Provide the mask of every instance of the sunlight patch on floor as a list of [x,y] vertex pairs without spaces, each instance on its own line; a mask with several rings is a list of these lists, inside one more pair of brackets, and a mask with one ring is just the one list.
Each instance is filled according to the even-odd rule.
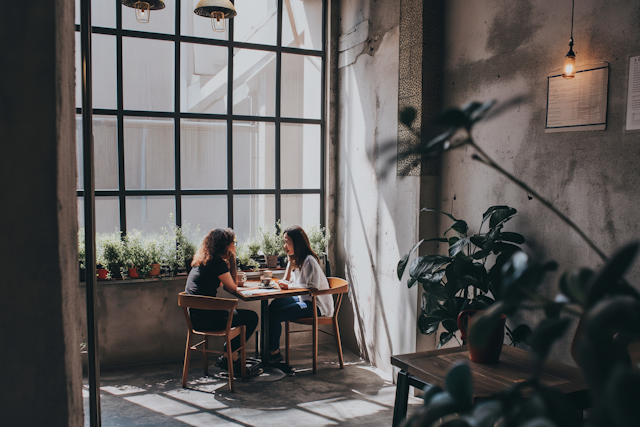
[[208,427],[212,426],[219,427],[236,427],[240,426],[237,423],[231,422],[215,415],[208,413],[196,413],[198,414],[184,415],[175,417],[175,419],[182,422],[192,426],[199,427]]
[[156,394],[146,394],[137,396],[125,397],[124,399],[128,401],[139,405],[156,412],[169,416],[185,414],[199,411],[199,409],[193,407]]
[[147,391],[138,387],[127,385],[123,385],[121,386],[104,386],[100,388],[101,390],[109,393],[115,395],[124,395],[142,392]]
[[[365,399],[381,404],[391,407],[395,406],[395,402],[396,386],[388,386],[380,389],[377,394],[373,395],[358,391],[359,390],[352,389],[353,392],[361,396]],[[423,399],[415,397],[410,392],[408,403],[411,405],[418,405],[423,403]]]
[[388,410],[389,408],[364,400],[347,399],[343,398],[316,401],[300,404],[298,406],[317,414],[343,422],[347,421],[348,419],[362,417],[372,415],[382,411]]
[[255,426],[266,427],[272,426],[279,427],[295,424],[296,426],[315,427],[319,427],[337,425],[337,423],[328,419],[299,409],[273,410],[261,410],[242,408],[229,408],[231,409],[222,410],[218,413],[242,423]]
[[220,409],[227,408],[228,406],[216,400],[215,394],[201,391],[182,389],[178,389],[163,393],[175,399],[181,400],[204,409]]

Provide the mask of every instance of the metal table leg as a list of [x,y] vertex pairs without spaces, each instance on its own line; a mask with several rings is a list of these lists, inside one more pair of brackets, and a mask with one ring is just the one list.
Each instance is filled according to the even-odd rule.
[[397,385],[395,403],[394,408],[392,427],[398,427],[399,425],[406,416],[408,403],[409,383],[407,372],[403,371],[399,371],[397,379]]

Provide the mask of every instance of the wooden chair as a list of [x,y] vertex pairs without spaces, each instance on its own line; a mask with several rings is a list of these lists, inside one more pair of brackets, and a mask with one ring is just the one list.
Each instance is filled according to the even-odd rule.
[[[313,311],[314,315],[313,317],[297,319],[291,322],[299,324],[312,325],[313,345],[313,373],[317,372],[318,344],[318,331],[326,333],[335,337],[341,370],[344,366],[343,355],[341,345],[340,335],[337,318],[343,295],[348,292],[348,282],[343,279],[330,277],[328,280],[330,289],[324,290],[310,290],[312,297]],[[319,317],[317,313],[317,295],[337,294],[334,304],[334,313],[332,317]],[[289,364],[290,333],[304,332],[308,332],[310,329],[290,331],[290,321],[286,321],[286,360]],[[333,334],[318,328],[318,325],[328,325],[333,324],[334,330]]]
[[[240,357],[241,375],[243,379],[246,379],[246,358],[245,325],[232,327],[233,310],[235,310],[237,305],[237,300],[203,296],[191,295],[181,292],[178,299],[178,305],[182,306],[187,324],[188,330],[182,380],[182,387],[186,388],[191,351],[201,351],[204,355],[204,375],[208,375],[208,353],[221,354],[226,354],[228,364],[229,382],[230,390],[234,393],[234,379],[231,340],[239,335],[241,340]],[[213,331],[197,331],[193,328],[187,308],[206,310],[227,310],[230,312],[225,330]],[[208,336],[224,337],[226,342],[226,351],[208,350]],[[195,345],[191,345],[193,336],[203,336],[204,340]],[[202,345],[204,348],[197,348]]]

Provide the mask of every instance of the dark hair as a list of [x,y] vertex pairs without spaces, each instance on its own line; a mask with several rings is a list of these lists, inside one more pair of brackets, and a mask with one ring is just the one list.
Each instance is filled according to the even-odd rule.
[[193,258],[192,265],[193,267],[207,264],[216,254],[224,258],[228,257],[229,252],[228,249],[229,245],[234,241],[235,235],[234,231],[230,228],[222,229],[218,228],[210,231],[198,249]]
[[307,236],[304,230],[298,226],[291,226],[284,230],[283,236],[285,233],[291,240],[294,250],[293,261],[296,267],[300,268],[304,262],[308,255],[312,255],[318,262],[319,260],[317,254],[312,250]]

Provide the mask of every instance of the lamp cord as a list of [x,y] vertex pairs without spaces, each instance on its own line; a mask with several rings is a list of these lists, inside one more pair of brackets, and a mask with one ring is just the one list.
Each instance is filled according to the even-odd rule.
[[572,0],[572,13],[571,30],[571,41],[573,38],[573,30],[574,12],[575,0]]

